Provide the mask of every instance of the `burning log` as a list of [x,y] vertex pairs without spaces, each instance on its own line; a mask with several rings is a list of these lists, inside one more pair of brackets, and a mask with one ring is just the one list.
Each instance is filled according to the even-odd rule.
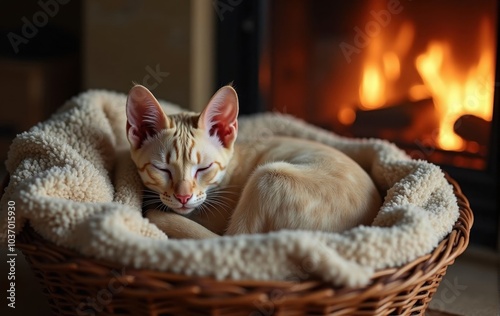
[[464,139],[470,141],[476,142],[481,145],[488,145],[489,138],[491,125],[490,122],[479,117],[472,115],[463,115],[457,119],[454,125],[454,129],[455,133]]
[[352,126],[354,133],[361,136],[378,136],[380,130],[388,130],[404,132],[404,138],[417,138],[424,133],[434,129],[438,126],[433,100],[430,98],[417,101],[406,101],[396,104],[378,109],[370,110],[356,110],[356,118]]

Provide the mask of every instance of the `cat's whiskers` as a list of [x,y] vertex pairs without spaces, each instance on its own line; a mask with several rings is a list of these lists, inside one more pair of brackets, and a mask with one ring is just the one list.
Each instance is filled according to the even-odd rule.
[[[156,209],[165,212],[169,211],[171,209],[166,205],[164,204],[160,198],[160,194],[157,192],[153,190],[147,188],[143,188],[143,200],[141,204],[143,209],[144,208],[145,208],[152,205],[156,205]],[[147,209],[143,212],[145,216],[151,209]]]
[[208,199],[208,197],[206,201],[205,199],[205,203],[213,208],[222,216],[224,216],[225,215],[221,213],[221,208],[224,212],[229,213],[231,210],[231,206],[226,202],[222,200]]
[[210,211],[214,211],[218,213],[219,215],[224,216],[220,209],[217,205],[213,204],[213,201],[208,201],[210,202],[206,202],[205,206],[207,207],[207,213],[208,215],[208,210],[210,207]]
[[159,199],[159,195],[158,194],[156,195],[143,195],[143,200],[148,199],[148,200],[151,199]]
[[225,186],[223,187],[219,187],[211,189],[207,191],[207,197],[205,203],[213,208],[222,216],[224,216],[223,211],[227,214],[231,214],[236,203],[235,203],[239,195],[238,192],[235,192],[229,189],[234,188],[238,188],[238,186]]
[[168,206],[162,203],[160,206],[160,211],[167,212],[170,210],[171,210]]
[[159,195],[159,193],[155,191],[147,189],[143,189],[143,191],[142,196],[145,197],[158,197]]
[[142,203],[142,206],[143,208],[148,206],[151,205],[162,203],[161,200],[153,200],[151,201],[147,201]]
[[239,186],[225,186],[223,187],[218,187],[207,190],[207,196],[221,197],[227,197],[227,195],[232,195],[239,196],[240,194]]
[[235,203],[236,201],[230,197],[222,195],[220,196],[214,195],[208,198],[208,200],[212,201],[216,201],[222,203],[223,203],[228,207],[230,208],[230,205],[234,205],[237,203]]
[[212,199],[213,200],[222,199],[230,201],[234,201],[237,199],[235,199],[231,196],[229,196],[225,193],[212,193],[208,198]]
[[222,190],[229,192],[234,192],[230,189],[236,189],[238,191],[241,186],[237,185],[226,185],[224,186],[220,186],[211,188],[207,190],[207,192],[216,191],[224,191]]
[[[144,187],[142,196],[143,200],[141,204],[143,209],[147,207],[148,206],[158,204],[163,204],[160,198],[159,199],[159,194],[155,191],[145,188]],[[145,214],[150,210],[145,210],[144,213]]]
[[208,206],[204,204],[203,204],[199,206],[200,212],[203,214],[208,215],[209,209],[208,211]]
[[156,194],[157,194],[159,193],[155,191],[147,188],[144,188],[143,191],[144,192]]

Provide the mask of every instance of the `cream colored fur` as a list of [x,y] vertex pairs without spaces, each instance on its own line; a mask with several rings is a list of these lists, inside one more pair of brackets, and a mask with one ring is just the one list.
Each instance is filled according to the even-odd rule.
[[[238,99],[235,90],[229,86],[221,88],[215,95],[201,114],[189,113],[166,116],[153,95],[144,86],[136,86],[130,91],[127,106],[129,117],[129,136],[132,157],[146,186],[158,193],[161,200],[170,210],[186,216],[204,227],[197,225],[177,216],[162,217],[166,213],[157,209],[148,210],[147,217],[168,235],[186,238],[214,237],[213,233],[232,235],[239,234],[262,233],[284,229],[300,229],[339,232],[362,224],[369,225],[373,220],[381,205],[381,198],[372,180],[360,166],[340,151],[317,142],[287,137],[272,137],[250,141],[235,141],[237,130]],[[231,142],[219,140],[216,135],[209,135],[210,129],[206,126],[231,124]],[[184,205],[174,197],[179,193],[192,197]],[[207,197],[207,190],[214,192],[215,198],[203,205]],[[196,169],[210,167],[198,174]],[[232,115],[219,118],[221,112]],[[152,128],[152,136],[144,131]]]

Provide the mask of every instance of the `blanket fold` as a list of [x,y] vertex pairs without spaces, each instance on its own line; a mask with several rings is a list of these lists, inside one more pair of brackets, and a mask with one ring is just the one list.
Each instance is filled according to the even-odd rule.
[[[12,200],[16,202],[16,232],[20,232],[27,221],[47,240],[90,256],[137,268],[144,268],[196,276],[212,276],[219,279],[291,280],[298,281],[316,277],[340,286],[362,286],[368,283],[375,270],[399,266],[431,251],[451,230],[459,215],[456,199],[440,168],[425,161],[411,160],[405,153],[386,141],[374,139],[348,139],[320,129],[286,115],[268,113],[239,119],[239,139],[265,138],[274,135],[298,137],[318,141],[341,150],[360,164],[370,175],[385,199],[379,213],[371,226],[361,226],[342,233],[332,233],[288,230],[267,234],[232,236],[203,240],[172,240],[141,215],[142,183],[129,156],[125,128],[126,120],[125,113],[126,95],[117,93],[97,90],[83,93],[69,101],[48,120],[17,136],[10,149],[6,166],[11,179],[0,204],[0,238],[5,246],[7,235],[7,203]],[[167,115],[183,110],[174,105],[161,101]]]

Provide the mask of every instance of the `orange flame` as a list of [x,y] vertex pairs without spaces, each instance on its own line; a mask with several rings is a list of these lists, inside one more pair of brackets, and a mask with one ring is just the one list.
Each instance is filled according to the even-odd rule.
[[360,102],[364,109],[374,109],[384,105],[386,101],[385,96],[385,78],[380,68],[375,64],[370,64],[365,67],[364,71],[361,85],[360,90]]
[[374,38],[367,49],[367,60],[364,65],[361,83],[359,90],[359,97],[362,109],[369,110],[379,108],[384,106],[387,102],[387,96],[389,93],[390,86],[400,78],[401,70],[401,59],[406,55],[410,48],[414,37],[414,26],[409,21],[402,24],[397,33],[394,40],[388,46],[382,34]]
[[[454,62],[452,51],[449,43],[444,41],[431,41],[428,45],[427,50],[416,58],[415,65],[423,83],[414,85],[408,89],[408,97],[414,101],[432,97],[435,105],[436,113],[439,119],[439,129],[436,141],[436,145],[441,149],[462,151],[471,146],[454,132],[454,125],[461,116],[471,114],[491,122],[493,107],[493,90],[495,61],[495,54],[494,33],[491,21],[485,18],[481,23],[479,35],[479,44],[477,50],[479,57],[474,65],[465,67]],[[396,89],[395,86],[401,74],[402,61],[412,45],[414,34],[414,25],[406,21],[399,30],[393,41],[384,40],[382,35],[373,39],[367,49],[367,55],[363,66],[361,82],[359,89],[359,98],[362,110],[372,110],[385,106],[390,96],[391,88]]]
[[463,139],[456,135],[453,129],[454,124],[462,115],[471,114],[482,118],[491,122],[492,117],[494,70],[494,49],[491,23],[485,19],[481,26],[481,42],[479,46],[480,57],[476,65],[472,67],[467,71],[460,70],[454,65],[450,46],[445,42],[434,41],[429,44],[427,51],[416,58],[416,67],[423,80],[426,87],[432,95],[440,121],[440,126],[437,139],[437,145],[441,148],[447,150],[464,150],[466,145]]

